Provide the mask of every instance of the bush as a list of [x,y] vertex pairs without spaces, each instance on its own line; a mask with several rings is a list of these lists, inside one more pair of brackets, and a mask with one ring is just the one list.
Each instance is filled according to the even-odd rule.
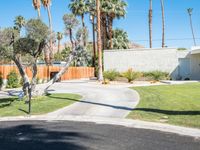
[[104,78],[110,80],[110,81],[114,81],[116,78],[120,76],[120,73],[115,70],[108,70],[110,71],[105,71],[103,74]]
[[152,72],[147,72],[143,73],[144,78],[145,77],[149,77],[151,79],[156,81],[169,79],[169,73],[160,71],[150,71]]
[[128,71],[123,73],[123,77],[124,77],[128,79],[128,82],[134,81],[135,80],[141,76],[141,73],[137,72],[136,73],[133,69],[129,69]]
[[19,87],[20,82],[19,79],[19,78],[16,72],[14,71],[12,71],[8,74],[7,79],[7,88],[15,88]]
[[0,74],[0,90],[2,88],[3,84],[3,78],[1,72]]

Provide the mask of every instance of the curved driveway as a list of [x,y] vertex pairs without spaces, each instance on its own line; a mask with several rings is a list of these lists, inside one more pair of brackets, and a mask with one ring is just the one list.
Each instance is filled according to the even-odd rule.
[[57,83],[51,87],[50,92],[55,93],[74,93],[82,95],[83,97],[81,101],[73,104],[72,105],[54,112],[47,115],[54,116],[66,116],[70,115],[81,116],[105,117],[124,118],[137,104],[139,100],[139,95],[135,91],[128,88],[129,84],[115,85],[102,85],[99,83],[92,81],[86,81],[81,80],[81,81],[76,80],[74,81],[69,81],[58,83]]

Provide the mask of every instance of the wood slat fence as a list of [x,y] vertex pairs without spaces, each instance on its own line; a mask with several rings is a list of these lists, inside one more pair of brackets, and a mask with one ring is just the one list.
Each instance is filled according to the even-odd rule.
[[[68,71],[61,77],[61,80],[70,80],[74,79],[89,78],[94,77],[95,72],[93,67],[69,67]],[[49,80],[52,73],[58,72],[63,68],[60,66],[38,66],[38,73],[37,78],[41,80]],[[7,77],[10,72],[14,70],[15,71],[19,74],[17,67],[13,65],[0,65],[0,72],[2,75],[3,79],[7,79]],[[32,72],[30,67],[27,67],[26,70],[27,75],[31,78],[32,76]]]

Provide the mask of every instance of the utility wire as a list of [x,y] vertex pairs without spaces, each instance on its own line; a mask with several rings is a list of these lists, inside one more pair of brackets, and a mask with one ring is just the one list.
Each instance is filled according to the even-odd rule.
[[[193,40],[193,38],[182,38],[180,39],[167,39],[164,41],[177,41],[184,40],[182,41],[187,40]],[[132,40],[135,41],[139,42],[142,41],[140,42],[145,41],[143,42],[148,41],[150,40]],[[152,41],[161,41],[163,39],[155,39]],[[194,38],[196,39],[200,39],[200,38]]]

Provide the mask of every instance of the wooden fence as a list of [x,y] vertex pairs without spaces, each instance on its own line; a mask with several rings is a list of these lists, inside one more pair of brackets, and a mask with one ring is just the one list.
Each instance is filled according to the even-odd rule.
[[[68,71],[61,77],[61,80],[67,80],[76,79],[87,78],[94,77],[95,72],[93,67],[69,67]],[[41,80],[49,80],[51,76],[51,74],[56,74],[54,73],[58,72],[63,68],[59,66],[38,66],[38,73],[37,78]],[[19,74],[17,67],[13,65],[0,65],[0,72],[2,75],[3,79],[7,79],[7,77],[10,72],[14,70],[15,71]],[[30,79],[32,76],[32,72],[30,67],[27,67],[26,70],[26,72]]]

